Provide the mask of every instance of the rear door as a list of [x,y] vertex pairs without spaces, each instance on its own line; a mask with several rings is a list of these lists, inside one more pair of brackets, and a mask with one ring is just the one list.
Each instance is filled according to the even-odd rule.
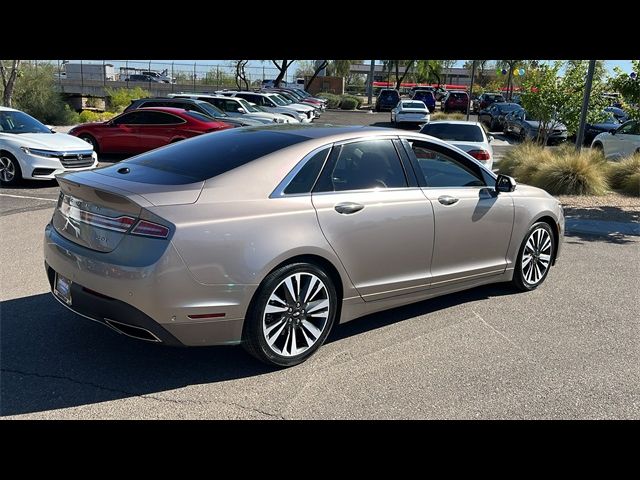
[[180,137],[179,127],[186,123],[185,120],[175,115],[164,112],[152,111],[144,111],[144,116],[140,118],[140,123],[135,125],[134,131],[138,141],[134,147],[135,152],[145,152],[168,144],[173,140]]
[[352,281],[365,301],[371,301],[421,290],[428,288],[430,281],[429,265],[431,261],[434,231],[433,212],[431,204],[422,193],[412,172],[401,161],[391,137],[347,142],[334,147],[312,194],[312,199],[322,231],[343,264]]
[[411,158],[425,195],[431,202],[434,211],[435,231],[431,269],[433,287],[440,285],[503,273],[507,267],[506,256],[510,241],[514,215],[513,199],[509,193],[496,193],[492,176],[474,162],[447,147],[407,137],[403,142]]

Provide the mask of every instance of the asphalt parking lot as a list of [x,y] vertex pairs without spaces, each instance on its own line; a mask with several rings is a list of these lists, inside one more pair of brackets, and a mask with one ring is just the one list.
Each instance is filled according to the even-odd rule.
[[[281,371],[259,364],[239,347],[168,348],[132,340],[70,313],[50,296],[43,266],[42,247],[43,229],[51,216],[57,194],[56,183],[30,183],[17,189],[0,189],[0,230],[2,237],[0,287],[0,415],[6,418],[87,419],[109,418],[216,419],[344,418],[348,419],[523,418],[640,418],[640,237],[632,236],[599,237],[573,234],[566,237],[561,258],[539,290],[517,294],[504,285],[487,286],[365,317],[335,328],[326,345],[305,364]],[[339,119],[381,115],[388,119],[388,114],[345,113],[334,114]],[[327,111],[322,122],[338,123]]]

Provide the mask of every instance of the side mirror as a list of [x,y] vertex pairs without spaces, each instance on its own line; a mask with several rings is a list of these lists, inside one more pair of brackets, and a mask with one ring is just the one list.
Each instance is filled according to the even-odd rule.
[[617,127],[616,129],[613,129],[610,131],[611,135],[615,135],[617,131]]
[[237,108],[237,111],[242,114],[246,113],[245,112],[245,109],[241,107]]
[[513,192],[516,188],[516,184],[515,180],[511,177],[503,174],[499,174],[496,180],[495,187],[496,192]]
[[491,135],[489,135],[488,138],[488,142],[491,143],[494,139],[495,138]]

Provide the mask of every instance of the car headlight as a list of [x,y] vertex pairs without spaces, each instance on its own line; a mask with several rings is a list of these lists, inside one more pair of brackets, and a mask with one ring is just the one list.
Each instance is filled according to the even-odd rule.
[[61,155],[60,154],[59,152],[50,151],[46,150],[36,149],[25,147],[20,147],[23,152],[28,155],[41,156],[41,157],[52,158],[57,158]]

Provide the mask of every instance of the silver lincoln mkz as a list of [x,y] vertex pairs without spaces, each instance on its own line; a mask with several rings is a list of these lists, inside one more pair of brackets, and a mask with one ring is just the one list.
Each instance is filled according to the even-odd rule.
[[44,245],[46,269],[54,296],[69,309],[127,335],[152,342],[192,346],[242,343],[249,352],[266,362],[287,367],[302,362],[322,345],[334,324],[346,322],[366,314],[489,283],[510,282],[520,290],[533,290],[544,281],[557,257],[565,229],[560,203],[543,190],[515,183],[510,177],[495,175],[466,153],[433,137],[407,131],[368,127],[284,125],[240,128],[208,134],[142,154],[112,166],[58,176],[61,192],[53,218],[46,228]]

